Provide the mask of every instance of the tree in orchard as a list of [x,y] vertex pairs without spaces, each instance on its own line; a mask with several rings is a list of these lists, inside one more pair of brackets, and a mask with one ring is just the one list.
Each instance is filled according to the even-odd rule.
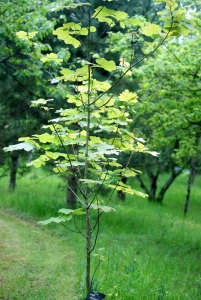
[[[188,185],[188,191],[186,201],[189,202],[190,192],[190,186],[192,181],[192,177],[195,170],[195,166],[200,164],[200,135],[201,131],[200,104],[200,63],[199,59],[200,43],[200,18],[195,14],[194,19],[189,20],[193,26],[197,25],[197,30],[191,32],[191,36],[176,40],[167,42],[163,48],[159,49],[153,58],[149,58],[143,66],[134,72],[139,83],[140,89],[138,92],[141,96],[135,123],[139,126],[139,129],[147,139],[149,146],[153,147],[162,154],[159,158],[147,165],[147,171],[150,181],[150,190],[146,185],[140,176],[138,176],[141,185],[146,192],[150,194],[150,199],[162,202],[165,193],[177,176],[181,173],[182,169],[187,168],[191,169]],[[160,173],[168,170],[171,171],[170,177],[161,189],[157,195],[156,193],[157,183]],[[190,32],[186,29],[185,36]]]
[[[2,129],[0,134],[1,140],[1,148],[11,144],[15,144],[20,136],[32,134],[39,129],[42,123],[46,122],[46,116],[43,112],[30,109],[31,100],[34,98],[46,97],[46,95],[52,96],[56,96],[54,87],[48,86],[46,84],[48,77],[44,71],[43,66],[37,63],[32,55],[32,44],[18,38],[16,32],[22,30],[32,32],[30,37],[34,37],[39,28],[40,32],[36,38],[37,42],[35,49],[40,56],[52,50],[48,40],[48,36],[52,31],[57,21],[54,19],[50,20],[48,17],[49,11],[49,6],[54,7],[55,3],[48,0],[43,1],[43,6],[40,2],[31,0],[31,1],[20,0],[16,2],[7,0],[0,3],[0,41],[1,45],[0,62],[0,92],[1,96],[0,111],[1,112],[0,125]],[[10,178],[9,189],[15,190],[17,169],[19,164],[19,158],[23,153],[16,152],[11,154]],[[8,155],[1,153],[2,163],[4,166],[3,171],[8,171]],[[53,75],[58,64],[53,62],[50,69]],[[66,49],[65,53],[58,54],[62,57],[67,54],[67,59],[69,56]],[[57,88],[57,95],[60,93]]]
[[[155,52],[171,34],[179,12],[176,1],[167,1],[164,20],[167,24],[161,26],[149,23],[139,17],[131,17],[125,12],[106,8],[107,2],[104,6],[93,7],[88,3],[76,3],[55,7],[56,10],[65,9],[70,9],[78,22],[70,21],[53,31],[53,34],[66,44],[74,48],[84,48],[85,57],[67,68],[66,66],[61,68],[60,75],[51,79],[51,83],[65,89],[68,107],[55,110],[55,117],[49,120],[49,124],[43,126],[44,133],[31,135],[33,137],[23,137],[18,140],[22,143],[5,148],[5,152],[22,149],[29,151],[35,148],[41,152],[40,156],[28,164],[38,168],[50,162],[54,162],[54,171],[66,181],[69,174],[73,174],[76,182],[76,191],[72,190],[75,194],[80,207],[76,209],[63,208],[59,210],[60,215],[39,223],[45,225],[53,222],[63,224],[66,228],[72,230],[66,225],[67,221],[74,220],[74,232],[82,235],[86,243],[86,289],[88,294],[92,289],[92,284],[95,273],[101,261],[101,256],[92,276],[91,267],[91,256],[96,246],[100,227],[100,218],[104,212],[111,212],[115,210],[109,204],[116,191],[120,191],[130,194],[145,197],[146,195],[133,189],[130,185],[122,183],[122,177],[134,177],[139,173],[136,169],[130,166],[130,160],[135,153],[146,153],[157,155],[155,151],[149,151],[142,142],[129,128],[132,121],[131,115],[137,103],[137,94],[126,89],[116,95],[116,89],[121,79],[130,74],[132,68]],[[96,21],[106,23],[112,28],[117,22],[122,29],[127,27],[138,31],[139,37],[144,36],[156,38],[156,42],[154,41],[152,50],[137,62],[127,62],[122,58],[119,63],[112,60],[108,60],[106,55],[102,58],[98,53],[98,40],[94,39]],[[39,107],[48,114],[51,110],[53,100],[41,98],[32,102],[32,106]],[[44,57],[36,56],[36,60],[40,59],[44,62],[52,61],[63,62],[55,53],[51,53]],[[85,217],[85,231],[81,230],[76,221],[77,217]],[[99,73],[102,69],[108,72],[108,79],[103,82],[98,79]],[[125,165],[122,165],[119,159],[122,153],[129,153],[128,159]],[[100,191],[105,186],[111,190],[103,200],[100,196]],[[21,31],[18,36],[31,43],[31,36]],[[81,10],[82,18],[78,17]],[[92,216],[96,215],[95,222]]]

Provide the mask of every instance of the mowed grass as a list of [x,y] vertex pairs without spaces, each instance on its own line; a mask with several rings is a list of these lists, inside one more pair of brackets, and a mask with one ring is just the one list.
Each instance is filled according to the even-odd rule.
[[[32,300],[36,299],[41,300],[46,299],[50,300],[61,299],[69,299],[78,300],[74,289],[75,285],[74,255],[73,250],[69,247],[59,238],[51,235],[50,232],[45,232],[33,224],[29,222],[21,220],[4,212],[0,212],[0,286],[0,299],[21,299]],[[68,264],[69,260],[72,263]]]
[[[117,211],[102,215],[101,228],[97,245],[93,253],[99,255],[92,258],[92,268],[96,268],[99,256],[103,259],[94,277],[93,288],[106,294],[108,299],[135,300],[158,300],[163,299],[180,300],[201,300],[201,204],[200,177],[195,178],[188,215],[184,218],[183,213],[186,191],[187,176],[184,172],[176,181],[165,197],[163,204],[150,203],[145,199],[129,195],[124,203],[115,198],[110,203]],[[0,187],[2,197],[1,202],[1,208],[27,219],[31,218],[35,221],[57,215],[57,210],[65,205],[65,188],[61,181],[53,176],[46,177],[36,170],[26,176],[23,180],[19,180],[19,185],[14,193],[7,193],[4,182]],[[60,277],[66,279],[66,290],[68,290],[73,282],[73,291],[78,300],[86,297],[84,273],[85,269],[85,241],[82,237],[65,230],[61,225],[49,225],[45,229],[37,227],[38,231],[47,235],[43,245],[51,252],[56,247],[58,252],[62,252],[60,243],[54,244],[54,239],[60,237],[62,247],[66,248],[67,256],[70,247],[72,255],[70,261],[61,255],[59,263],[65,267],[57,269]],[[63,299],[72,300],[71,296],[60,296],[49,298],[45,294],[50,287],[44,285],[43,294],[32,298],[27,298],[23,296],[8,297],[3,299]],[[49,270],[46,262],[43,270],[53,284],[57,291],[59,284]],[[10,289],[16,290],[16,282],[12,280],[12,274],[8,270],[6,274],[7,280],[11,283]],[[24,276],[24,294],[30,290],[30,279]],[[84,230],[84,217],[80,216],[78,220],[78,226]],[[66,268],[72,272],[71,281],[68,280],[69,276],[66,272]],[[38,242],[33,237],[32,244],[36,246]],[[40,277],[40,268],[35,270],[36,274]],[[31,291],[38,290],[34,284]],[[162,176],[160,184],[166,179]],[[133,182],[134,187],[137,188],[137,183]],[[16,221],[13,218],[13,228]],[[95,221],[94,214],[91,221]],[[107,199],[107,194],[102,197]],[[16,275],[21,270],[16,270]],[[19,258],[23,256],[19,252]],[[51,247],[51,240],[54,245]],[[25,240],[29,238],[25,236]]]

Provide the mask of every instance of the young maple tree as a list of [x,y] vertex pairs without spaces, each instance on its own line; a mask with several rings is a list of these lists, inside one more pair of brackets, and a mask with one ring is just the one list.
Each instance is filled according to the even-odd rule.
[[[66,92],[67,102],[61,109],[55,111],[56,117],[50,120],[48,125],[43,126],[45,133],[18,139],[22,143],[5,148],[6,151],[10,151],[22,149],[29,151],[35,148],[41,152],[40,156],[28,164],[38,168],[49,162],[54,162],[53,170],[67,182],[69,174],[73,175],[76,185],[76,189],[69,185],[67,186],[76,197],[80,206],[76,209],[63,208],[59,210],[59,216],[39,222],[44,225],[54,222],[61,223],[65,226],[67,221],[74,220],[75,231],[83,236],[86,242],[86,286],[88,294],[92,289],[92,280],[95,274],[91,275],[91,255],[96,245],[100,228],[100,218],[103,213],[114,211],[108,204],[114,195],[115,191],[146,197],[146,195],[133,189],[130,185],[123,183],[122,177],[130,178],[137,175],[138,171],[130,166],[131,157],[137,152],[144,152],[156,155],[158,153],[149,151],[144,145],[143,139],[137,137],[129,130],[138,94],[125,88],[117,95],[115,90],[121,79],[132,74],[130,70],[149,56],[169,37],[180,34],[174,27],[185,26],[178,23],[181,10],[177,8],[178,4],[173,0],[168,1],[155,1],[159,3],[165,2],[166,6],[164,12],[159,12],[162,16],[163,26],[149,23],[143,17],[131,17],[125,12],[107,8],[106,5],[93,8],[90,3],[77,3],[56,7],[55,10],[69,9],[73,11],[73,20],[56,29],[52,32],[60,40],[71,47],[80,48],[84,51],[85,57],[80,61],[75,62],[68,68],[64,65],[60,71],[61,75],[51,79],[51,83],[64,88]],[[130,42],[132,42],[133,34],[142,38],[154,39],[150,52],[138,61],[132,59],[128,61],[122,56],[119,63],[100,55],[98,50],[100,37],[96,38],[96,22],[106,23],[107,28],[111,30],[117,24],[130,35]],[[51,104],[53,99],[41,99],[32,101],[32,106],[43,109],[48,113],[52,109]],[[52,62],[62,64],[62,59],[55,53],[50,53],[45,56],[35,58],[45,64]],[[33,49],[37,43],[31,41],[37,33],[28,33],[20,31],[17,35],[29,43],[33,43]],[[85,232],[80,231],[75,220],[80,215],[85,217]],[[104,186],[112,191],[106,195],[106,200],[100,199],[99,195]],[[123,166],[119,159],[122,153],[129,153],[127,163]],[[99,76],[102,71],[107,72],[109,78],[102,82]],[[95,210],[97,216],[94,222],[91,217]]]

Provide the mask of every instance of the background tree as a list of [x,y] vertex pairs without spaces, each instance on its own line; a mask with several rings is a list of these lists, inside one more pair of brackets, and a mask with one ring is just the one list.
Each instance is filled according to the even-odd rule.
[[[150,184],[150,190],[146,185],[142,178],[138,177],[141,185],[148,193],[151,200],[162,202],[164,194],[174,180],[184,167],[192,169],[192,165],[199,167],[200,163],[200,101],[200,61],[197,59],[200,47],[200,42],[199,19],[191,20],[192,25],[197,24],[198,28],[189,38],[185,38],[168,42],[163,48],[159,49],[153,58],[149,58],[144,66],[137,70],[135,72],[140,88],[141,101],[139,104],[139,112],[135,122],[148,141],[151,137],[151,145],[161,154],[155,163],[153,160],[146,165]],[[160,172],[171,171],[171,176],[156,196],[157,181]]]
[[[47,0],[43,1],[43,5],[35,1],[26,1],[22,0],[17,2],[13,1],[4,1],[0,3],[0,41],[1,45],[0,64],[0,91],[1,97],[0,110],[1,112],[0,125],[3,130],[1,136],[1,144],[2,148],[10,144],[16,143],[19,137],[23,135],[27,135],[31,134],[40,128],[41,124],[47,120],[47,116],[42,112],[30,109],[31,100],[47,96],[53,96],[57,99],[62,96],[58,89],[56,95],[54,87],[47,86],[48,75],[44,72],[42,64],[35,61],[35,53],[41,58],[47,51],[51,51],[51,47],[48,38],[48,36],[52,31],[56,22],[55,18],[50,19],[48,15],[50,10],[49,6],[54,7],[55,3]],[[16,174],[19,163],[19,158],[20,152],[14,154],[10,154],[11,161],[10,172],[10,181],[9,186],[11,190],[14,190],[16,182]],[[35,37],[37,44],[35,47],[25,39],[21,41],[15,33],[21,30],[27,31],[29,36]],[[69,57],[67,50],[60,52],[60,56],[65,60]],[[57,62],[53,62],[49,68],[52,74],[57,67]],[[5,165],[5,170],[7,170],[6,166],[9,160],[4,154],[1,158]],[[40,33],[36,38],[36,33],[40,28]]]
[[[182,170],[181,168],[177,168],[178,165],[172,155],[178,143],[177,139],[169,143],[161,143],[161,147],[152,144],[155,149],[161,152],[159,158],[151,158],[139,155],[139,154],[133,157],[132,162],[135,165],[142,166],[143,173],[146,172],[149,184],[145,184],[140,175],[137,177],[141,186],[148,195],[150,200],[156,200],[161,202],[167,190]],[[152,135],[153,130],[147,120],[153,114],[152,109],[154,98],[162,84],[165,86],[166,82],[166,73],[163,74],[163,78],[160,83],[160,77],[157,78],[161,85],[152,87],[152,83],[154,83],[153,77],[158,75],[152,72],[152,66],[150,66],[150,71],[146,74],[146,67],[139,70],[139,72],[134,72],[132,76],[124,78],[124,83],[132,89],[130,90],[137,91],[141,86],[142,77],[145,83],[140,93],[145,101],[141,100],[140,104],[142,113],[137,114],[137,118],[133,115],[134,122],[132,126],[139,129],[139,135],[143,135],[144,139]],[[108,49],[113,53],[121,53],[122,63],[129,65],[130,60],[134,63],[142,58],[142,45],[145,45],[143,37],[139,36],[138,31],[134,31],[131,27],[125,36],[124,34],[111,32],[110,37],[112,41]],[[199,19],[196,12],[192,12],[191,8],[196,9],[192,3],[190,7],[184,7],[182,1],[180,1],[180,7],[175,14],[175,23],[173,26],[171,35],[176,37],[179,33],[184,36],[188,35],[193,26],[198,25]],[[158,184],[159,175],[165,172],[170,172],[170,176],[164,184],[158,194],[156,196],[156,191]],[[151,33],[149,37],[145,37],[146,47],[145,54],[150,52],[153,46],[151,42]],[[158,24],[166,17],[157,12],[157,7],[155,7],[154,21]],[[143,93],[143,89],[148,92],[151,85],[150,93],[152,93],[152,97],[147,98],[147,92]],[[186,10],[188,8],[189,16],[188,21],[184,18]],[[161,54],[161,62],[155,67],[160,69],[163,63],[162,60],[163,58]],[[144,22],[144,18],[140,18],[139,24]],[[177,22],[182,22],[182,26],[179,28]],[[157,127],[157,119],[155,124],[153,121],[153,126]],[[161,136],[159,134],[157,140],[160,140]],[[161,99],[161,108],[163,107],[163,103]],[[161,48],[161,53],[163,53],[164,48]],[[169,61],[169,65],[171,66],[172,61]],[[154,65],[155,56],[152,61]],[[146,86],[146,81],[150,84]],[[122,156],[122,160],[124,160],[125,156]],[[126,195],[121,195],[123,199]],[[172,57],[168,56],[168,60]],[[176,63],[174,59],[172,63]],[[142,109],[145,105],[145,110]],[[161,3],[162,6],[165,3]],[[153,16],[153,11],[151,15]]]

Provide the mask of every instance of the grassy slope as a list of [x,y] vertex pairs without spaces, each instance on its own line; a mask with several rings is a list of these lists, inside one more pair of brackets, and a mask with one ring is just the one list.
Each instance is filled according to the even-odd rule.
[[[94,278],[94,288],[107,294],[107,299],[132,300],[197,300],[201,299],[201,204],[200,178],[195,183],[192,190],[192,196],[188,216],[183,219],[183,207],[185,199],[187,176],[181,175],[166,196],[163,205],[159,205],[152,203],[147,203],[147,200],[136,197],[128,197],[126,202],[121,204],[114,199],[110,205],[116,208],[117,212],[104,215],[101,222],[101,230],[98,243],[95,252],[104,256],[104,260],[101,264]],[[47,178],[30,187],[30,184],[41,178],[33,178],[29,175],[21,182],[24,186],[19,186],[15,194],[8,194],[1,186],[2,201],[1,206],[16,211],[24,216],[44,219],[51,214],[56,215],[57,207],[62,207],[65,199],[65,191],[58,190],[59,182],[52,178]],[[67,240],[69,245],[77,255],[74,259],[74,270],[77,274],[74,278],[75,288],[79,300],[86,295],[83,288],[84,284],[84,249],[85,245],[81,237],[65,231],[62,227],[50,225],[47,230],[46,248],[52,248],[51,243],[57,236],[61,236],[63,240]],[[59,271],[62,278],[67,278],[65,269],[67,264],[63,255],[60,262],[65,267]],[[55,297],[49,299],[61,299],[72,300],[68,295],[63,298]],[[93,257],[94,267],[97,263],[97,257]],[[47,299],[44,295],[35,299]],[[47,270],[50,282],[51,280],[51,273]],[[83,227],[81,219],[77,225]],[[45,286],[44,293],[48,291],[49,287]],[[33,299],[20,297],[15,299]],[[68,278],[65,286],[69,287]],[[50,229],[53,236],[48,235]],[[59,283],[55,282],[55,290]],[[37,291],[37,286],[32,289]],[[33,246],[35,242],[33,237]],[[29,289],[27,286],[27,294]]]
[[43,231],[29,222],[21,220],[14,216],[9,215],[4,212],[0,212],[0,271],[0,282],[1,286],[0,293],[0,299],[19,299],[30,300],[35,299],[42,300],[49,299],[47,300],[73,299],[77,299],[74,294],[74,273],[73,266],[74,256],[71,249],[67,247],[66,243],[57,237],[52,236],[48,233]]

